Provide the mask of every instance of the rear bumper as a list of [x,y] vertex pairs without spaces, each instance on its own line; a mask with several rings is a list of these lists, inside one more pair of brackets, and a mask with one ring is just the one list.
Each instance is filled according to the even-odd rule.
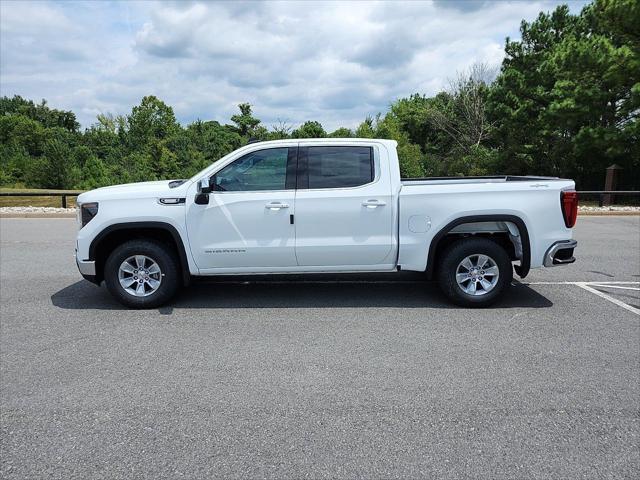
[[573,240],[565,240],[563,241],[559,241],[555,243],[549,248],[545,254],[543,263],[545,267],[552,267],[574,263],[576,259],[574,258],[573,253],[574,250],[577,246],[577,241]]

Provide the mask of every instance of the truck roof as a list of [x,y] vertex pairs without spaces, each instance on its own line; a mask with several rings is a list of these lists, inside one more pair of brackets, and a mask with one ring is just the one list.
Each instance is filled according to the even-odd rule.
[[297,138],[276,140],[260,141],[250,142],[249,145],[254,145],[258,144],[265,145],[272,145],[289,144],[293,142],[298,142],[308,144],[336,144],[375,143],[380,143],[388,145],[394,148],[397,146],[397,141],[386,139],[362,138],[334,138],[329,137],[325,138]]

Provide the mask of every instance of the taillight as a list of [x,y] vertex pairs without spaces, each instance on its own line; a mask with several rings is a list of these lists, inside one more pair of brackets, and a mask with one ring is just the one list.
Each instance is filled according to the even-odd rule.
[[578,195],[576,191],[571,190],[569,191],[561,191],[561,206],[565,224],[567,228],[572,228],[575,224],[577,219],[578,207]]

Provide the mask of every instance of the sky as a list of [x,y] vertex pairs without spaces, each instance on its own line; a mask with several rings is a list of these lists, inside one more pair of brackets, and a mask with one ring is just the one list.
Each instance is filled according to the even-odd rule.
[[156,1],[132,2],[91,1],[37,2],[0,0],[0,95],[7,96],[19,95],[35,101],[46,99],[51,107],[74,111],[83,127],[93,124],[98,113],[126,114],[146,95],[155,95],[172,106],[179,121],[184,125],[198,119],[228,123],[240,103],[249,101],[257,118],[267,127],[285,122],[295,127],[307,120],[319,120],[328,131],[342,126],[354,128],[367,116],[386,112],[393,101],[414,93],[433,95],[447,86],[448,80],[478,61],[498,68],[502,60],[505,37],[518,38],[521,19],[534,20],[540,11],[549,11],[566,2],[575,14],[585,5],[585,1],[482,1],[448,0],[400,2],[240,2]]

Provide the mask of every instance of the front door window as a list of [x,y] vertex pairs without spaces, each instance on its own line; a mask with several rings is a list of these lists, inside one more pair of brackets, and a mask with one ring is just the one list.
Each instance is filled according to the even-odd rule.
[[288,148],[275,148],[252,152],[236,160],[215,174],[212,182],[214,191],[226,192],[285,190],[287,173]]

